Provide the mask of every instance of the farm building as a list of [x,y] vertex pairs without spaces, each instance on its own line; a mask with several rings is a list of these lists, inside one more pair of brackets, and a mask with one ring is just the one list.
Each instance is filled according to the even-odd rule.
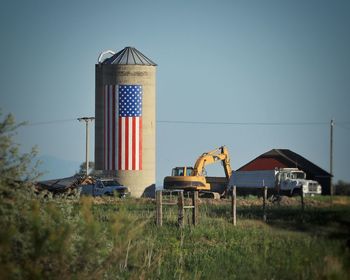
[[288,149],[273,149],[259,156],[253,160],[238,169],[240,171],[270,170],[277,168],[298,168],[306,173],[306,178],[311,180],[315,180],[319,182],[322,187],[322,194],[330,194],[330,190],[331,180],[332,175],[300,155]]

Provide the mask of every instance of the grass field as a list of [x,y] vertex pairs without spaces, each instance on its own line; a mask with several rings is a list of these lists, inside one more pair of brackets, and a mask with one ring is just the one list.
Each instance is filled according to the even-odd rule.
[[253,197],[239,198],[237,212],[238,218],[236,228],[230,222],[230,203],[227,199],[219,202],[202,199],[200,204],[199,225],[195,227],[189,224],[190,212],[185,215],[185,226],[181,228],[177,227],[177,207],[164,208],[164,226],[160,228],[155,226],[155,201],[150,199],[82,198],[48,198],[24,195],[17,195],[1,200],[0,207],[1,220],[0,229],[0,279],[350,279],[350,197],[337,197],[331,201],[329,197],[307,198],[305,210],[302,214],[298,198],[283,199],[280,205],[269,203],[267,211],[267,223],[262,222],[261,200]]

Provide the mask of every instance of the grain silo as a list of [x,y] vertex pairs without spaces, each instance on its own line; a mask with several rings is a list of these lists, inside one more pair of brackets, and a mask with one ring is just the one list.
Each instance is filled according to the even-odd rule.
[[[109,51],[102,53],[96,66],[95,113],[95,170],[102,170],[105,176],[113,177],[120,183],[128,187],[133,197],[139,197],[155,187],[156,157],[156,64],[136,49],[132,47],[127,47],[116,53]],[[112,53],[111,57],[103,59],[105,53]]]

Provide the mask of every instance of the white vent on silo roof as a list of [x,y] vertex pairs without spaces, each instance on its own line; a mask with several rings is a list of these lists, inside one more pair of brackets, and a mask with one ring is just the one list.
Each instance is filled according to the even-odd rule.
[[98,58],[98,64],[102,63],[103,61],[102,57],[103,58],[106,54],[111,54],[112,56],[115,55],[115,52],[111,50],[108,50],[101,52]]

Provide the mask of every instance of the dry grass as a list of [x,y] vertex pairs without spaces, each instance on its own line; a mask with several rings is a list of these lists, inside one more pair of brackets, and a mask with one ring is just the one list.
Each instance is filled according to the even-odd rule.
[[47,199],[36,197],[18,196],[10,203],[0,202],[1,225],[0,230],[0,278],[5,279],[60,279],[64,278],[83,279],[251,279],[345,279],[350,277],[349,229],[350,221],[350,212],[347,198],[333,199],[333,205],[325,198],[306,198],[307,206],[302,218],[299,205],[300,198],[283,198],[280,205],[269,203],[268,220],[265,224],[261,218],[261,199],[251,198],[238,198],[238,225],[234,228],[230,222],[230,200],[215,201],[201,198],[199,222],[197,227],[189,226],[190,212],[186,212],[185,227],[181,229],[177,227],[177,207],[168,207],[164,209],[164,225],[161,229],[155,226],[155,201],[147,199],[120,199],[111,197],[72,199]]

